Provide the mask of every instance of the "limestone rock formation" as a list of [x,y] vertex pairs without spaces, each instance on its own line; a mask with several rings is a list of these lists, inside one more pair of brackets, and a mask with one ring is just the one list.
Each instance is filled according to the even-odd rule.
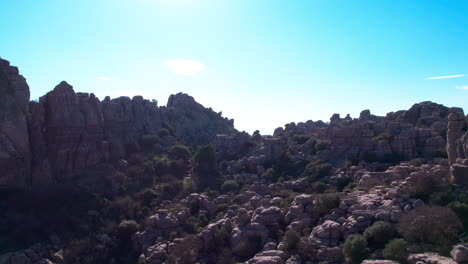
[[9,62],[0,58],[0,167],[2,171],[0,178],[0,186],[22,186],[30,179],[30,160],[31,158],[27,119],[28,104],[30,95],[28,86],[24,77],[19,74],[18,68],[11,66]]
[[206,144],[212,142],[217,134],[233,134],[237,133],[233,126],[233,120],[221,117],[221,113],[217,113],[204,107],[188,95],[179,93],[170,97],[166,107],[158,107],[156,102],[145,100],[140,96],[111,99],[107,96],[102,102],[93,94],[75,92],[72,86],[62,81],[54,90],[41,97],[38,102],[29,102],[29,88],[24,77],[20,76],[17,68],[10,66],[8,61],[0,60],[0,166],[3,171],[0,184],[7,187],[18,186],[46,186],[52,182],[85,181],[87,186],[110,185],[109,179],[98,175],[111,174],[112,166],[106,166],[143,147],[140,138],[145,135],[156,135],[161,128],[168,128],[178,140],[193,145]]

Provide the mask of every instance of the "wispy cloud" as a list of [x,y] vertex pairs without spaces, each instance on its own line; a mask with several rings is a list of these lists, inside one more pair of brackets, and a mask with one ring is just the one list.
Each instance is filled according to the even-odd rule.
[[125,89],[123,90],[116,90],[112,91],[112,95],[116,97],[125,96],[131,97],[136,96],[142,96],[147,99],[151,98],[150,97],[148,92],[142,90],[134,89]]
[[425,78],[429,80],[435,79],[439,79],[454,78],[463,77],[466,75],[462,74],[458,74],[460,75],[456,75],[444,76],[433,77]]
[[108,81],[113,80],[111,78],[107,77],[100,76],[102,77],[96,77],[97,80],[106,81]]
[[457,89],[466,90],[468,90],[468,85],[464,85],[466,86],[456,86]]
[[164,63],[168,66],[170,70],[176,74],[181,75],[194,75],[199,73],[205,70],[205,65],[199,62],[190,60],[178,59],[174,59],[172,60],[168,60]]

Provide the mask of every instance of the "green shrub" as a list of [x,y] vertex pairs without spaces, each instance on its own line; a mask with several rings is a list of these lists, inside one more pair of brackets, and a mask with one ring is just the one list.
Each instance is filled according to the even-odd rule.
[[409,254],[407,249],[408,247],[408,243],[403,239],[393,239],[387,243],[383,251],[383,256],[385,259],[397,261],[401,263],[406,263]]
[[411,211],[400,219],[398,226],[398,230],[402,235],[406,241],[417,244],[424,245],[432,250],[435,250],[442,254],[446,254],[450,251],[451,247],[458,239],[458,235],[462,229],[462,225],[456,214],[448,208],[439,206],[423,206]]
[[259,177],[265,179],[272,182],[277,182],[277,181],[279,177],[276,173],[275,169],[271,168],[268,169]]
[[290,229],[284,234],[283,238],[284,244],[285,242],[286,250],[289,251],[295,249],[299,243],[300,237],[299,233],[292,229]]
[[183,181],[183,191],[188,194],[196,192],[197,188],[196,182],[192,179],[190,178],[185,178]]
[[377,222],[376,222],[365,230],[364,235],[368,241],[372,244],[380,245],[382,246],[387,242],[394,237],[394,231],[393,227],[387,222],[379,221]]
[[323,193],[325,194],[320,194],[316,196],[314,201],[315,209],[319,215],[323,216],[324,215],[330,213],[332,209],[337,208],[340,202],[339,196],[335,193]]
[[364,236],[357,234],[353,234],[348,237],[345,242],[343,248],[343,253],[346,258],[349,262],[354,264],[359,263],[360,263],[364,260],[370,255],[370,251],[367,247],[367,241]]
[[122,239],[126,239],[130,238],[130,236],[138,230],[138,224],[133,220],[124,220],[119,224],[118,229],[118,237]]
[[349,168],[349,167],[358,165],[359,164],[359,160],[356,156],[352,155],[348,156],[346,161],[344,165],[345,168]]
[[324,193],[328,188],[327,184],[323,183],[325,182],[317,181],[319,182],[315,182],[311,184],[311,187],[314,192],[319,193]]
[[331,164],[325,163],[323,161],[319,160],[315,160],[315,161],[310,162],[305,168],[302,174],[303,177],[307,177],[314,181],[321,177],[325,176],[330,173],[330,172],[332,168]]
[[198,213],[200,209],[199,202],[198,200],[192,200],[189,204],[189,210],[191,215],[194,215]]
[[357,187],[357,184],[355,182],[351,182],[343,189],[346,190],[350,190],[350,191]]
[[316,143],[315,148],[315,150],[318,152],[330,148],[331,144],[332,143],[328,140],[320,140]]
[[393,136],[388,133],[382,133],[372,138],[373,141],[378,142],[384,140],[390,142],[394,139],[394,136]]
[[222,184],[221,189],[224,192],[237,191],[239,189],[239,185],[236,181],[232,180],[227,180],[229,181],[226,181]]
[[336,187],[339,192],[343,191],[343,189],[351,183],[353,183],[353,180],[351,178],[347,177],[342,177],[337,180]]

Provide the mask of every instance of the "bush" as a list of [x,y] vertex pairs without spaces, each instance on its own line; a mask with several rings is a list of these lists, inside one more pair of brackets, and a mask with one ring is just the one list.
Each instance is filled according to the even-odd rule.
[[300,239],[300,237],[299,233],[292,229],[289,229],[284,235],[283,240],[285,244],[286,248],[287,252],[296,248]]
[[442,254],[447,254],[450,250],[451,246],[457,241],[458,235],[462,229],[462,225],[456,214],[448,208],[439,206],[423,206],[411,211],[406,215],[402,217],[398,225],[398,230],[402,235],[406,241],[417,244],[423,245],[428,247],[432,250],[436,250]]
[[397,261],[401,263],[406,263],[409,254],[407,249],[408,247],[408,243],[403,239],[393,239],[386,244],[384,249],[383,252],[383,256],[385,259]]
[[226,181],[222,184],[221,189],[224,193],[225,192],[235,191],[239,189],[239,185],[236,181],[232,180],[227,180],[229,181]]
[[329,148],[331,144],[332,143],[328,140],[319,140],[316,144],[315,146],[315,150],[318,152]]
[[394,136],[393,136],[388,133],[382,133],[372,138],[373,141],[378,142],[384,140],[390,142],[394,139]]
[[305,168],[302,174],[303,177],[307,177],[314,181],[321,177],[325,176],[330,172],[332,168],[331,164],[325,163],[323,161],[319,160],[315,160],[315,161],[310,162]]
[[272,182],[276,182],[277,181],[279,177],[276,173],[275,169],[271,168],[268,169],[259,177],[265,179]]
[[188,194],[196,192],[197,188],[196,184],[194,180],[190,178],[185,178],[183,181],[183,191]]
[[364,235],[368,241],[372,244],[377,244],[375,245],[381,246],[385,245],[388,241],[394,237],[394,231],[393,227],[387,222],[379,221],[377,222],[376,222],[365,230]]
[[323,193],[325,194],[320,194],[316,196],[314,203],[315,207],[315,209],[319,215],[323,216],[324,215],[330,213],[330,211],[338,206],[340,202],[340,200],[337,194],[335,193]]
[[370,253],[369,249],[367,247],[367,241],[364,236],[356,234],[352,235],[350,235],[346,240],[343,247],[343,253],[348,261],[349,262],[354,264],[356,263],[360,263],[368,257]]
[[118,234],[117,236],[121,239],[129,239],[131,235],[137,231],[138,229],[138,224],[133,220],[125,220],[121,222],[118,227]]
[[347,177],[342,177],[337,180],[336,187],[339,192],[343,191],[343,189],[351,183],[353,183],[353,180],[351,178]]
[[320,182],[316,182],[312,183],[311,187],[314,192],[319,193],[323,193],[327,190],[328,186],[324,182],[318,181]]

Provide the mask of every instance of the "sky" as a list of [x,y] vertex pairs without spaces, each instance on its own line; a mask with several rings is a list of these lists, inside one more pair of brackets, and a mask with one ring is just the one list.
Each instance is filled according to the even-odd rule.
[[181,92],[188,93],[203,105],[234,119],[235,128],[251,133],[258,129],[263,134],[272,134],[274,129],[290,122],[304,122],[308,120],[328,120],[335,113],[357,118],[362,110],[370,109],[373,114],[384,115],[388,112],[409,108],[415,103],[427,101],[468,109],[468,1],[418,0],[133,0],[14,0],[0,0],[0,56],[18,67],[27,80],[31,90],[31,99],[37,99],[65,80],[79,92],[93,92],[98,98],[141,95],[148,99],[157,99],[160,105],[165,105],[170,94]]

